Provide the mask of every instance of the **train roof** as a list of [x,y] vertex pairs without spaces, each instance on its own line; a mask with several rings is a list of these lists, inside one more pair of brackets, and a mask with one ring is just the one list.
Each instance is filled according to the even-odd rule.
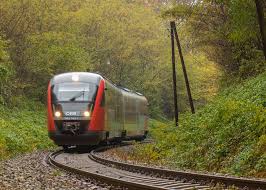
[[126,90],[122,88],[122,90],[120,87],[121,91],[121,92],[125,98],[126,97],[137,98],[142,100],[147,101],[146,97],[143,95],[137,92],[129,90],[130,89],[126,89]]
[[70,73],[66,73],[55,75],[51,80],[51,84],[56,84],[66,82],[78,81],[82,82],[86,82],[93,83],[97,85],[98,85],[101,79],[103,79],[103,77],[101,75],[93,73],[85,72],[68,72]]
[[67,72],[69,73],[64,73],[56,75],[51,79],[51,85],[57,84],[59,83],[76,81],[93,83],[94,84],[98,85],[99,84],[101,79],[107,80],[108,81],[123,92],[126,93],[128,93],[144,97],[144,95],[138,92],[136,92],[121,86],[119,86],[115,84],[110,80],[103,76],[102,76],[99,74],[87,72]]

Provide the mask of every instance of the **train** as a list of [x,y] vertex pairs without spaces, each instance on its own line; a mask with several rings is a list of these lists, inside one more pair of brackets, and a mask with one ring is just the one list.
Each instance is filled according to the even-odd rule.
[[116,85],[106,78],[99,74],[86,72],[70,72],[56,75],[49,81],[47,93],[47,102],[48,132],[49,138],[53,140],[56,145],[61,146],[66,150],[71,146],[97,145],[101,143],[106,143],[115,141],[120,142],[123,140],[133,140],[140,141],[145,139],[148,133],[148,102],[145,96],[140,93]]

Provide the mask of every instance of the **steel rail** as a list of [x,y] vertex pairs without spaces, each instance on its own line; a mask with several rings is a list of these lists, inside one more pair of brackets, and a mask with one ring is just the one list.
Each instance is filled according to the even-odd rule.
[[[132,174],[130,175],[125,176],[125,179],[121,179],[116,177],[112,177],[97,173],[92,171],[84,170],[83,170],[79,168],[72,167],[62,163],[58,162],[55,158],[64,152],[61,149],[60,151],[54,152],[47,156],[46,161],[49,164],[55,167],[57,167],[66,171],[94,179],[101,182],[120,187],[125,187],[126,189],[133,190],[137,189],[150,190],[155,190],[178,189],[189,189],[187,190],[196,189],[200,189],[204,190],[209,189],[209,187],[196,184],[179,182],[174,180],[167,180],[158,178],[143,176],[143,175],[130,172]],[[98,162],[95,163],[99,164]],[[115,171],[114,174],[116,173]]]
[[49,155],[47,160],[49,164],[57,167],[66,171],[77,174],[83,176],[95,179],[107,183],[111,184],[122,187],[121,186],[125,187],[129,189],[135,189],[152,190],[152,189],[159,190],[163,190],[160,188],[155,188],[144,184],[138,183],[134,183],[126,181],[122,181],[118,179],[114,178],[112,178],[99,174],[91,172],[86,171],[68,166],[59,162],[55,161],[55,159],[54,158],[61,153],[62,153],[62,151],[58,151]]
[[217,175],[205,174],[193,172],[179,171],[166,169],[162,169],[132,164],[106,159],[96,154],[100,152],[111,148],[105,147],[100,147],[100,148],[92,150],[89,156],[92,159],[96,162],[106,165],[129,171],[144,173],[148,175],[155,176],[160,176],[160,178],[180,180],[186,182],[195,182],[199,183],[203,185],[210,184],[217,184],[219,183],[224,185],[227,187],[234,186],[242,189],[249,190],[266,190],[266,180],[254,179],[244,178],[240,177],[236,177]]

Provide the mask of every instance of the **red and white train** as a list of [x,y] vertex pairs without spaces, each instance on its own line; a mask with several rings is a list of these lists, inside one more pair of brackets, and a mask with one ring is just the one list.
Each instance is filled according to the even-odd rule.
[[146,136],[148,132],[147,119],[148,119],[147,106],[148,105],[147,100],[142,94],[129,90],[125,88],[121,88],[113,84],[105,78],[98,74],[83,72],[73,72],[56,75],[49,81],[47,96],[48,122],[48,130],[49,136],[56,144],[65,148],[74,145],[95,145],[104,142],[116,140],[120,141],[125,139],[130,140],[143,140]]

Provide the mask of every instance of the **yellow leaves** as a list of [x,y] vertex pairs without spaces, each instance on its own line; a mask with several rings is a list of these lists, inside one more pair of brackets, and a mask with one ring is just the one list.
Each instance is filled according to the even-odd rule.
[[185,57],[185,59],[191,84],[193,96],[193,98],[198,99],[204,99],[208,101],[212,99],[217,93],[219,89],[219,82],[221,78],[221,75],[222,71],[219,66],[215,63],[208,60],[204,54],[200,52],[194,53],[195,52],[190,53],[189,51]]
[[266,152],[266,135],[265,134],[261,136],[260,136],[259,140],[257,144],[257,150],[262,153],[265,152]]

